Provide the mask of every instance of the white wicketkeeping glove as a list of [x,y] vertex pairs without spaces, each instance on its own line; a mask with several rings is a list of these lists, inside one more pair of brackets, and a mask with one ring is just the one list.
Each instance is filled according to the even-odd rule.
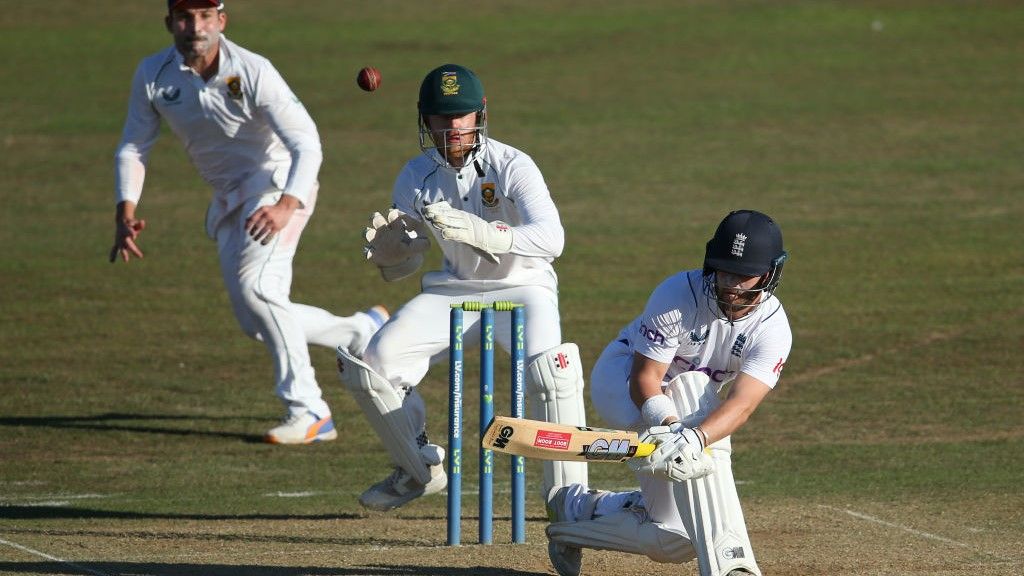
[[416,272],[422,264],[424,258],[422,254],[430,248],[430,241],[422,223],[397,209],[391,208],[385,216],[376,211],[370,218],[370,227],[365,228],[364,237],[367,243],[364,248],[365,258],[378,266],[384,279],[389,282],[399,280]]
[[648,457],[629,459],[628,464],[636,473],[647,473],[659,478],[678,482],[705,477],[713,472],[714,466],[711,456],[705,452],[701,435],[693,429],[684,427],[679,422],[668,426],[657,426],[649,428],[640,438],[640,442],[655,443],[657,447]]
[[513,242],[513,232],[509,225],[500,221],[488,222],[473,214],[451,207],[447,200],[425,206],[422,212],[424,218],[440,231],[443,239],[464,243],[473,247],[479,253],[493,263],[498,263],[498,258],[494,255],[510,252]]

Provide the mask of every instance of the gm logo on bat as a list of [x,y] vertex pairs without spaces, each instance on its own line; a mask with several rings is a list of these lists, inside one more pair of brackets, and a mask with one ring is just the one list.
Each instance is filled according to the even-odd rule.
[[507,445],[515,430],[510,426],[503,426],[493,441],[492,444],[495,448],[504,449]]
[[602,438],[596,440],[591,444],[583,446],[583,450],[579,455],[588,460],[621,460],[633,457],[637,451],[637,446],[631,443],[628,438],[616,438],[606,439]]

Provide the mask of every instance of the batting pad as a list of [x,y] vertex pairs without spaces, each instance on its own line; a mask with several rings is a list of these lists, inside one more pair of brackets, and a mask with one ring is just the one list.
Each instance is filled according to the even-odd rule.
[[425,463],[416,440],[419,431],[413,423],[413,419],[403,406],[403,398],[393,386],[364,363],[351,355],[341,346],[337,350],[340,380],[352,393],[366,417],[388,451],[394,463],[404,469],[418,482],[425,485],[431,481],[430,467]]
[[618,551],[644,555],[659,563],[684,563],[695,557],[690,542],[683,533],[647,519],[642,509],[628,509],[589,520],[553,523],[546,528],[546,533],[551,540],[559,544],[592,549]]
[[[691,536],[693,548],[697,556],[700,576],[717,576],[738,568],[744,569],[757,576],[762,576],[756,563],[743,516],[731,469],[731,440],[727,437],[710,446],[715,472],[703,478],[671,484],[685,529]],[[720,404],[716,388],[705,374],[691,371],[680,374],[668,383],[667,391],[675,404],[680,417],[686,426],[697,426]]]
[[[563,343],[544,352],[528,365],[526,373],[526,383],[532,419],[576,426],[586,426],[586,421],[583,393],[584,383],[581,361],[577,345],[573,343]],[[545,461],[544,466],[544,476],[543,493],[545,497],[552,487],[574,484],[588,485],[588,471],[586,462]]]

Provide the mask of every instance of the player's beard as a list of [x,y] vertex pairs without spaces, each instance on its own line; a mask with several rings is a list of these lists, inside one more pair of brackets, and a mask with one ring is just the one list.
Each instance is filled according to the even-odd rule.
[[193,62],[207,56],[214,47],[218,46],[219,33],[213,35],[209,34],[191,35],[175,38],[175,43],[178,50],[183,56],[186,62]]
[[721,288],[716,286],[715,291],[719,306],[726,318],[733,320],[738,320],[750,312],[760,301],[763,294],[762,290],[742,290]]
[[477,146],[477,129],[470,129],[466,131],[468,133],[460,133],[458,140],[450,139],[449,136],[453,132],[460,129],[452,129],[434,133],[434,140],[438,150],[448,163],[454,166],[463,166],[466,159]]

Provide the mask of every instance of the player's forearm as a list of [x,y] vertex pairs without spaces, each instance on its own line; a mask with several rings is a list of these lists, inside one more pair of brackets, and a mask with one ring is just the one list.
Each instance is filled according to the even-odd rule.
[[298,199],[304,205],[308,205],[312,191],[316,188],[317,177],[323,159],[321,150],[318,145],[292,149],[292,162],[287,183],[284,190],[284,194]]
[[740,402],[728,399],[715,410],[698,426],[707,438],[707,446],[731,435],[745,424],[756,407]]
[[135,211],[137,204],[131,201],[122,201],[117,203],[115,219],[118,222],[122,222],[135,219]]
[[[630,396],[636,406],[642,409],[645,403],[653,397],[664,396],[662,385],[663,378],[668,368],[668,364],[660,363],[635,352],[629,382]],[[648,425],[660,425],[660,422]]]
[[136,205],[141,197],[146,171],[144,154],[134,144],[121,144],[115,156],[115,202],[119,203],[128,201]]
[[554,222],[540,222],[513,227],[513,243],[510,252],[523,256],[556,258],[561,255],[564,245],[564,230],[556,219]]

